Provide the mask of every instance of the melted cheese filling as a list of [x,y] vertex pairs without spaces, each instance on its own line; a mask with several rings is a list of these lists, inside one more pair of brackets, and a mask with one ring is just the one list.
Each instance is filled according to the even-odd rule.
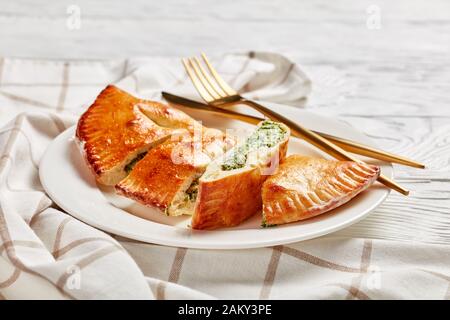
[[260,148],[270,148],[274,146],[284,138],[286,131],[279,123],[272,121],[266,119],[261,125],[250,137],[248,137],[244,144],[238,147],[234,148],[232,152],[227,155],[221,166],[222,171],[228,171],[243,168],[247,161],[247,157],[250,152],[257,150]]

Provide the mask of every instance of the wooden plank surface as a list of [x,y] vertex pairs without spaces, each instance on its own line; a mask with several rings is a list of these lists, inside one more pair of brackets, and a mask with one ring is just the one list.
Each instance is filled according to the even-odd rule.
[[[202,50],[212,55],[230,51],[261,50],[278,52],[286,55],[303,66],[314,82],[313,93],[306,107],[315,112],[337,117],[363,131],[375,140],[382,148],[414,158],[427,164],[427,170],[419,170],[396,166],[395,175],[397,180],[412,190],[411,196],[407,198],[394,194],[369,217],[356,225],[339,232],[343,235],[450,244],[450,2],[445,0],[417,1],[298,1],[292,0],[254,1],[250,0],[232,1],[145,1],[64,1],[0,0],[0,56],[10,56],[39,58],[92,59],[153,55],[178,57],[195,54]],[[66,26],[69,18],[66,10],[75,3],[81,12],[81,28],[72,30]],[[379,28],[373,28],[374,15],[379,12]]]

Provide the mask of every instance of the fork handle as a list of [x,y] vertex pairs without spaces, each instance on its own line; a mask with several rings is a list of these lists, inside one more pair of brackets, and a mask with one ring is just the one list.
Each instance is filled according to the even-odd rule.
[[[243,98],[241,102],[253,108],[272,120],[276,120],[283,123],[289,127],[294,133],[313,145],[337,159],[347,161],[352,161],[361,163],[362,161],[351,155],[342,149],[321,136],[283,116],[264,106],[254,101]],[[380,173],[378,181],[388,187],[404,195],[408,195],[409,191]]]

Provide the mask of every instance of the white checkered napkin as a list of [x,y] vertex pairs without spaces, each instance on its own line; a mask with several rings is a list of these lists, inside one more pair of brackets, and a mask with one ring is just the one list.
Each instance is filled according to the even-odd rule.
[[[108,235],[74,219],[55,206],[43,190],[38,177],[39,160],[49,143],[62,131],[75,123],[79,115],[107,83],[116,83],[123,88],[149,98],[158,98],[161,90],[192,93],[193,89],[178,60],[159,58],[99,61],[49,61],[0,58],[0,299],[36,298],[59,299],[131,299],[136,299],[283,298],[337,298],[341,299],[412,298],[449,298],[450,257],[448,247],[436,245],[406,245],[398,242],[347,238],[323,238],[291,245],[260,249],[223,251],[174,248],[141,243]],[[296,65],[280,55],[258,52],[247,54],[230,54],[214,61],[220,72],[237,89],[253,98],[300,105],[310,90],[310,81]]]

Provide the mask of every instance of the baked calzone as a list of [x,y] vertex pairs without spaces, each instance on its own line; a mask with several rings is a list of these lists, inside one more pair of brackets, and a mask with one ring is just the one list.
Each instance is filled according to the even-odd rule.
[[329,211],[345,203],[367,188],[376,180],[380,173],[380,167],[348,161],[340,161],[328,160],[297,155],[291,155],[280,165],[275,174],[269,177],[264,183],[262,188],[263,214],[263,226],[272,226],[307,219]]
[[176,216],[184,214],[192,214],[195,206],[199,178],[205,170],[207,165],[215,158],[221,155],[233,145],[233,140],[226,136],[219,130],[204,127],[200,129],[200,137],[195,137],[195,134],[183,135],[180,140],[175,135],[169,140],[150,150],[132,169],[129,175],[115,186],[118,193],[150,207],[154,207],[171,216]]
[[261,196],[261,188],[264,181],[276,168],[286,155],[288,141],[290,134],[289,128],[283,124],[266,120],[259,124],[255,131],[246,139],[227,152],[224,156],[209,164],[205,172],[199,179],[196,203],[191,225],[195,229],[212,229],[222,227],[228,227],[237,225],[259,211],[262,205]]
[[139,99],[110,84],[99,94],[95,101],[81,117],[77,125],[76,136],[88,164],[94,173],[98,182],[107,185],[114,185],[125,178],[132,164],[141,158],[151,148],[159,144],[169,137],[176,129],[187,128],[196,124],[195,120],[184,113],[161,103]]

